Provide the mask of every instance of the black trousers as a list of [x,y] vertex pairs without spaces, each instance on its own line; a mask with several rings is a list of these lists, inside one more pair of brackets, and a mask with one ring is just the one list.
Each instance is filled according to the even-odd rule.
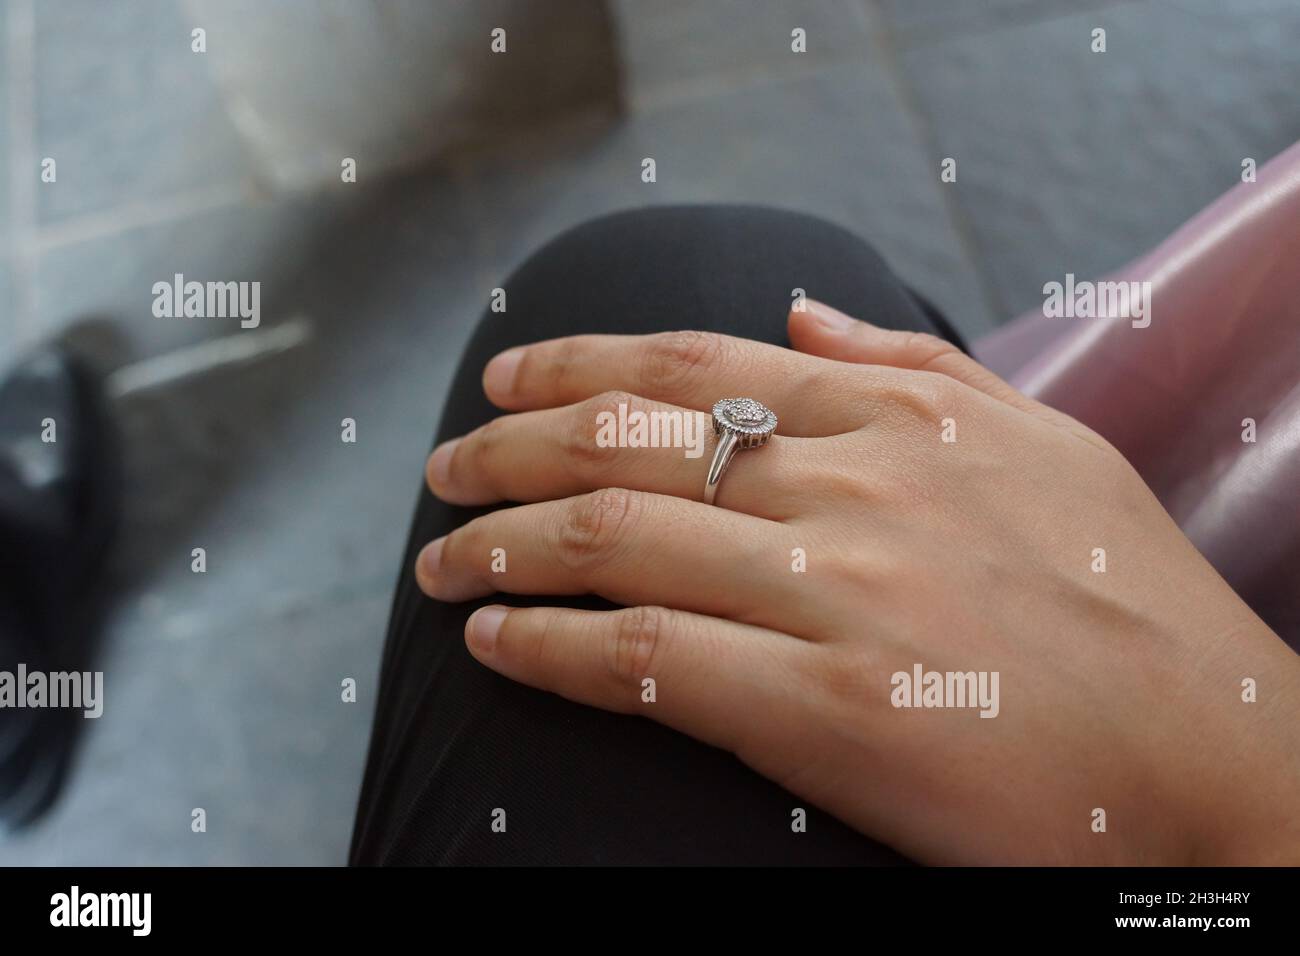
[[[733,757],[640,717],[605,713],[508,681],[472,660],[462,640],[467,617],[485,602],[611,608],[599,598],[495,598],[467,604],[443,604],[424,597],[414,584],[412,564],[420,547],[486,510],[448,506],[422,488],[402,563],[384,651],[374,725],[350,854],[352,864],[887,864],[901,858],[759,776]],[[648,333],[690,327],[786,345],[785,324],[795,288],[874,324],[956,337],[941,317],[906,288],[873,249],[843,229],[803,215],[760,207],[658,207],[615,214],[575,228],[541,248],[506,281],[508,312],[484,314],[461,361],[440,426],[438,442],[463,434],[499,415],[483,395],[479,377],[488,358],[508,347],[553,337],[590,332]],[[792,810],[807,810],[807,832],[792,832]]]

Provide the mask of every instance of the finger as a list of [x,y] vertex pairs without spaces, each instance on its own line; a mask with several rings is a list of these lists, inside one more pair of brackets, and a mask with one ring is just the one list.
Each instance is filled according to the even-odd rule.
[[938,372],[1022,410],[1038,412],[1046,407],[1030,399],[948,341],[928,333],[885,329],[851,317],[823,303],[808,298],[805,311],[791,310],[788,321],[788,331],[792,344],[798,351],[838,361]]
[[813,437],[842,434],[862,426],[882,410],[885,400],[875,386],[892,377],[887,369],[867,369],[845,363],[830,362],[774,345],[711,333],[683,331],[644,336],[587,335],[551,340],[509,350],[493,358],[484,369],[484,387],[489,399],[506,410],[527,410],[571,404],[610,390],[627,390],[655,400],[695,409],[710,409],[719,398],[751,397],[770,407],[779,417],[778,434]]
[[[564,498],[607,487],[623,487],[700,501],[716,442],[708,415],[621,392],[608,392],[574,405],[502,416],[462,437],[440,445],[429,458],[425,476],[432,492],[449,503],[475,506],[507,501],[530,502]],[[735,457],[717,497],[727,509],[777,520],[791,516],[806,481],[810,440],[783,436],[766,445]],[[657,447],[644,447],[651,440]]]
[[661,607],[641,606],[606,612],[547,607],[517,608],[490,605],[475,612],[466,623],[466,644],[476,659],[506,677],[580,703],[621,713],[640,714],[741,757],[761,772],[787,776],[773,761],[803,752],[794,729],[803,726],[800,712],[809,696],[803,677],[818,650],[783,633]]
[[814,611],[806,607],[807,588],[790,569],[792,527],[675,497],[611,488],[572,498],[524,505],[480,516],[426,547],[417,559],[417,581],[428,595],[444,601],[466,601],[498,592],[555,595],[596,594],[620,604],[662,604],[797,633],[814,630],[828,610]]

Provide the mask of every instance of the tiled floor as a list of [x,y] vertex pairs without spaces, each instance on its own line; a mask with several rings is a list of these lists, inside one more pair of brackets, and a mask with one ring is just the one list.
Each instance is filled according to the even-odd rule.
[[[1119,266],[1166,235],[1240,180],[1242,159],[1252,157],[1261,163],[1300,138],[1300,99],[1293,94],[1300,71],[1294,45],[1300,38],[1300,5],[1287,0],[1148,0],[1019,23],[906,49],[900,60],[940,153],[958,158],[957,205],[974,241],[975,254],[1000,305],[1016,314],[1042,301],[1042,285],[1069,272],[1091,276]],[[1107,52],[1090,52],[1091,31],[1106,29]]]
[[126,14],[114,10],[112,16],[83,2],[35,3],[35,134],[43,156],[57,157],[61,181],[69,187],[38,190],[40,223],[52,224],[121,207],[238,181],[249,165],[244,149],[200,60],[190,49],[188,22],[173,0],[137,0]]
[[[29,86],[7,54],[0,107],[0,174],[15,156],[58,154],[60,183],[27,194],[18,177],[0,178],[0,362],[22,343],[91,315],[107,320],[119,359],[159,354],[233,328],[150,316],[151,284],[176,272],[262,280],[265,330],[299,319],[311,337],[292,351],[123,400],[129,479],[127,525],[110,574],[118,596],[104,653],[114,704],[88,731],[65,799],[39,828],[0,844],[0,863],[339,863],[344,857],[365,748],[386,611],[420,468],[455,358],[490,290],[513,264],[558,230],[609,209],[644,203],[718,200],[767,202],[822,214],[872,239],[900,272],[975,335],[1031,304],[1048,278],[1101,271],[1137,254],[1234,182],[1245,155],[1263,160],[1300,136],[1299,6],[1290,0],[780,0],[618,1],[628,109],[617,121],[579,115],[502,135],[395,180],[279,195],[260,191],[254,161],[233,132],[215,85],[174,42],[189,31],[180,7],[165,0],[132,3],[101,28],[88,0],[5,0],[0,49],[13,50],[11,27],[36,30]],[[943,157],[958,159],[957,183],[938,181]],[[338,441],[343,417],[358,421],[356,445]],[[191,833],[191,808],[207,810],[208,833]],[[807,30],[808,54],[790,52],[790,31]],[[358,681],[358,704],[339,700],[344,677]],[[640,182],[640,161],[656,158],[658,182]],[[190,572],[193,547],[207,549],[207,573]],[[1089,51],[1093,28],[1107,29],[1107,53]],[[33,268],[15,268],[14,241],[20,241]],[[32,217],[14,216],[15,195]]]

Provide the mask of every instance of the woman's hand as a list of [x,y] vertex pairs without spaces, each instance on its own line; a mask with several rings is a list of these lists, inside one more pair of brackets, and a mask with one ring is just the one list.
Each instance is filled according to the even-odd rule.
[[[628,608],[609,612],[489,606],[470,617],[465,638],[475,657],[506,676],[597,707],[650,717],[728,751],[794,793],[918,860],[940,863],[1105,863],[1300,862],[1300,666],[1295,655],[1252,613],[1190,544],[1121,455],[1087,427],[1020,394],[947,343],[923,335],[882,331],[815,303],[789,320],[794,350],[706,333],[575,337],[512,350],[494,358],[483,375],[488,397],[511,413],[435,451],[426,470],[432,491],[451,503],[528,502],[481,517],[425,548],[415,569],[422,589],[435,598],[459,602],[492,594],[599,594]],[[597,442],[601,412],[707,410],[721,397],[752,396],[778,413],[778,433],[767,446],[737,454],[711,507],[700,501],[711,454],[690,458],[679,448],[609,448]],[[1242,700],[1246,677],[1258,683],[1257,702]]]

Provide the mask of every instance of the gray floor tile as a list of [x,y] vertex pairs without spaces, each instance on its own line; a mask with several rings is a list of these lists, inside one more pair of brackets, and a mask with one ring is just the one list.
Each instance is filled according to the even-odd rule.
[[[8,46],[10,12],[7,6],[0,4],[0,94],[0,257],[10,250],[11,237],[10,201],[12,189],[10,175],[11,149],[10,109],[11,87],[11,52]],[[4,340],[0,337],[0,355],[3,350]],[[0,320],[1,328],[4,320]]]
[[259,281],[264,326],[281,314],[289,292],[308,263],[312,239],[327,232],[361,187],[341,185],[330,191],[260,202],[233,192],[229,202],[179,218],[62,243],[43,252],[38,258],[35,276],[36,325],[45,333],[53,333],[86,316],[110,318],[135,355],[155,354],[187,343],[240,331],[238,318],[161,318],[153,315],[154,283],[171,281],[178,272],[188,281]]
[[[217,372],[121,402],[128,492],[123,533],[109,571],[117,606],[103,666],[119,703],[89,734],[65,801],[39,831],[0,849],[4,859],[19,862],[243,863],[341,863],[345,856],[366,745],[387,613],[425,460],[452,367],[486,298],[473,277],[471,237],[445,182],[434,177],[389,185],[309,242],[310,264],[284,296],[315,330],[307,345],[254,364]],[[203,836],[190,834],[188,813],[195,805],[208,809],[210,830]],[[354,706],[339,701],[340,680],[355,676],[361,695]],[[357,420],[357,444],[340,441],[340,421]],[[191,571],[191,549],[206,549],[207,572]]]
[[[583,104],[595,95],[615,102],[619,74],[611,16],[604,0],[567,0],[561,3],[498,2],[483,4],[421,0],[312,0],[308,2],[268,3],[263,0],[188,0],[180,6],[209,32],[207,61],[266,180],[289,188],[338,178],[340,157],[353,157],[363,178],[426,161],[452,146]],[[498,27],[509,35],[507,56],[491,52],[489,31]]]
[[13,273],[13,266],[10,256],[0,252],[0,372],[7,368],[14,354],[19,348],[20,333],[13,295],[12,284],[14,280]]
[[[1091,275],[1116,267],[1154,244],[1239,180],[1243,156],[1263,161],[1300,137],[1300,67],[1291,42],[1300,32],[1300,7],[1286,0],[1148,0],[909,50],[902,60],[941,153],[958,159],[958,182],[950,187],[968,222],[1003,303],[1013,313],[1041,302],[1043,284],[1066,274]],[[1108,30],[1108,53],[1094,55],[1088,47],[1094,25]]]
[[[689,0],[661,0],[652,4],[636,0],[615,0],[614,7],[622,38],[626,92],[634,107],[701,93],[721,83],[735,83],[806,71],[814,65],[841,58],[868,55],[870,43],[869,24],[863,0],[712,0],[706,4]],[[793,53],[791,32],[798,27],[806,31],[806,53]]]
[[469,202],[477,212],[476,244],[480,255],[479,283],[496,285],[511,268],[557,233],[603,212],[650,201],[639,180],[640,158],[625,154],[619,145],[626,134],[626,121],[593,117],[574,120],[559,127],[523,133],[491,148],[462,156],[459,162],[464,171]]
[[191,23],[174,0],[145,0],[109,6],[94,0],[63,0],[36,4],[37,146],[41,156],[54,157],[58,164],[58,185],[40,191],[39,218],[47,223],[132,202],[141,202],[216,184],[242,181],[249,169],[245,151],[225,111],[203,55],[190,51]]
[[1140,0],[864,0],[875,6],[898,38],[909,44],[962,33],[970,33],[995,29],[1012,24],[1052,18],[1088,10],[1099,10],[1106,7]]
[[[342,864],[345,860],[376,689],[376,665],[388,604],[386,595],[366,594],[342,598],[335,596],[272,614],[244,614],[233,607],[221,618],[192,629],[179,603],[140,603],[119,613],[104,669],[104,716],[88,722],[70,785],[59,804],[38,827],[0,845],[0,856],[9,865]],[[357,680],[357,703],[343,703],[340,682],[349,675]],[[207,833],[191,832],[191,812],[198,806],[207,812]],[[206,585],[216,589],[222,584],[215,576]]]
[[11,295],[11,262],[7,256],[0,254],[0,375],[6,369],[15,355],[17,340],[17,332],[14,322],[13,305]]
[[[525,142],[474,163],[474,188],[484,211],[490,251],[504,261],[515,262],[550,235],[603,211],[643,204],[682,202],[746,202],[772,204],[822,216],[856,231],[878,247],[898,272],[951,314],[962,330],[972,334],[992,327],[973,269],[964,258],[941,201],[937,159],[927,156],[917,143],[887,76],[876,65],[850,63],[793,79],[641,112],[610,130],[592,128]],[[640,182],[642,158],[656,159],[657,183]]]
[[[328,592],[391,588],[436,418],[454,363],[486,297],[474,283],[467,230],[450,211],[441,186],[395,190],[317,239],[310,264],[284,298],[311,327],[311,340],[287,353],[180,382],[123,402],[128,444],[129,524],[116,567],[128,588],[159,589],[182,602],[196,619],[219,618],[228,611],[228,594],[258,607],[279,608]],[[190,549],[207,547],[212,573],[221,570],[221,588],[188,571]],[[342,443],[339,425],[345,417],[357,421],[357,443]],[[153,575],[167,575],[164,588]],[[435,220],[430,204],[443,211]]]

